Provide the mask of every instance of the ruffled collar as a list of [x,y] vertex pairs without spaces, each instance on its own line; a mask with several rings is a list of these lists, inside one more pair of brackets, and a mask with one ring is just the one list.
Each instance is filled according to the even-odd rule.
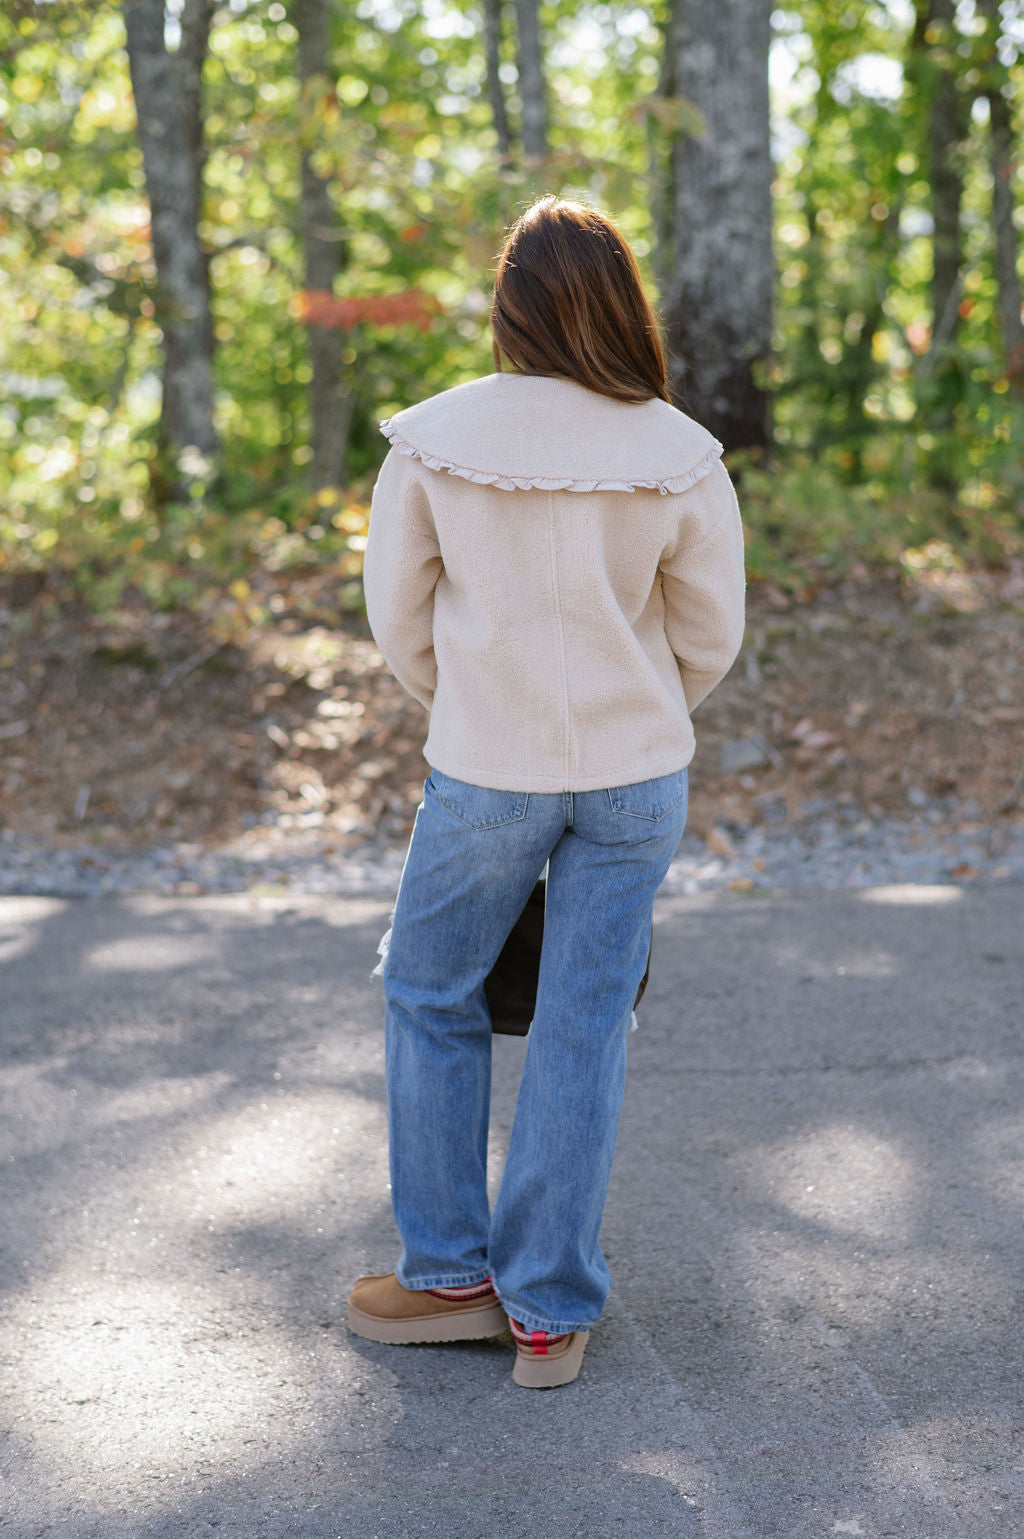
[[723,452],[723,445],[692,419],[659,398],[638,404],[615,401],[564,378],[496,373],[443,392],[380,423],[380,428],[396,451],[419,460],[431,469],[502,489],[617,491],[656,490],[664,494],[683,492],[706,475]]

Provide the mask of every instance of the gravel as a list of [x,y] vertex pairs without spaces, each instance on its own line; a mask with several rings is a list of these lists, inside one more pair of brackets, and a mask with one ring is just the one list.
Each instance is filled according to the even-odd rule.
[[[987,822],[976,808],[928,800],[908,817],[873,819],[830,800],[805,801],[797,818],[791,819],[781,801],[762,807],[762,823],[745,829],[722,824],[705,839],[691,833],[685,836],[662,891],[686,895],[719,890],[767,892],[814,888],[836,890],[899,883],[1024,881],[1024,822],[1005,818]],[[0,832],[0,893],[80,897],[135,893],[173,895],[270,890],[348,896],[387,896],[396,890],[404,856],[404,843],[378,839],[341,850],[317,830],[289,830],[270,820],[220,848],[181,843],[140,848],[52,846],[42,839]]]

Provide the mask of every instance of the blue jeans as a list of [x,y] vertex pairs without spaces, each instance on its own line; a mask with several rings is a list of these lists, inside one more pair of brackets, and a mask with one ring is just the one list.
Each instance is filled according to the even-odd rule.
[[[627,1036],[633,1003],[647,960],[654,897],[681,839],[686,814],[687,776],[685,770],[632,785],[580,793],[520,793],[480,788],[434,771],[427,781],[405,864],[384,965],[389,1146],[393,1210],[403,1245],[396,1275],[408,1289],[468,1285],[491,1277],[505,1310],[529,1329],[560,1332],[589,1328],[602,1313],[612,1280],[598,1242],[624,1091]],[[505,1167],[493,1217],[489,1209],[486,1176],[492,1036],[483,983],[547,861],[548,866],[545,930],[537,998]]]

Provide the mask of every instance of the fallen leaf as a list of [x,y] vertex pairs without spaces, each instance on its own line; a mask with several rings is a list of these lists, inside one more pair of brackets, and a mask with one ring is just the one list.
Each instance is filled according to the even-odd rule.
[[725,831],[715,826],[706,837],[706,844],[709,851],[726,859],[734,858],[736,853],[734,846]]

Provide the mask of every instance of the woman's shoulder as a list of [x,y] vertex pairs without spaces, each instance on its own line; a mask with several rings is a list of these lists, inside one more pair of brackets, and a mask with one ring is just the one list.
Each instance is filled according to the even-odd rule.
[[567,378],[496,372],[446,390],[383,421],[380,427],[394,449],[433,469],[504,489],[683,491],[700,479],[722,454],[722,446],[699,424],[663,399],[631,404],[603,396]]

